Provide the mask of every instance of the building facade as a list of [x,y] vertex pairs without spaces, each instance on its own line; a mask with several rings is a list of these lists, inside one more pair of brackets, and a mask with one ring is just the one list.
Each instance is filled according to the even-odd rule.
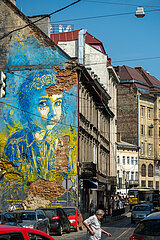
[[116,70],[120,78],[120,83],[118,87],[118,132],[121,132],[122,140],[136,145],[140,147],[139,156],[139,186],[146,187],[151,187],[159,189],[159,184],[160,178],[159,174],[160,156],[159,150],[160,138],[159,129],[160,126],[159,121],[160,99],[160,84],[159,80],[152,76],[141,67],[135,67],[135,69],[125,66],[117,67]]

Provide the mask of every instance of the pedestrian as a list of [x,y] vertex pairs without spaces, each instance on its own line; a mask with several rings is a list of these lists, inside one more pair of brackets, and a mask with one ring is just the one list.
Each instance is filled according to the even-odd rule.
[[21,210],[27,210],[27,207],[23,201],[21,205]]
[[101,228],[101,224],[100,219],[102,219],[104,215],[104,211],[100,209],[97,210],[95,215],[91,216],[84,221],[83,223],[87,229],[88,230],[87,233],[87,239],[90,240],[100,240],[101,238],[101,233],[103,233],[107,234],[110,238],[112,235]]
[[8,209],[9,212],[12,212],[16,210],[16,208],[13,203],[13,201],[12,201]]

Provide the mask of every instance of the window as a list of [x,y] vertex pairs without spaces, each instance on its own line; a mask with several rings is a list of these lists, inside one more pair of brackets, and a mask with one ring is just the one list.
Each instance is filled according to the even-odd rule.
[[149,164],[148,169],[148,177],[153,177],[153,165],[151,164]]
[[29,237],[30,240],[48,240],[50,239],[42,235],[34,233],[28,233]]
[[131,179],[133,182],[134,178],[134,172],[131,172]]
[[160,119],[160,108],[159,110],[159,121]]
[[130,164],[130,158],[131,157],[127,156],[127,164]]
[[142,177],[146,177],[146,165],[144,164],[142,164],[141,171],[141,175]]
[[141,142],[141,154],[144,155],[145,153],[145,143],[143,142]]
[[142,118],[145,114],[145,107],[141,106],[141,116]]
[[125,171],[123,171],[123,182],[125,179]]
[[135,157],[135,165],[139,164],[138,163],[138,159],[139,158]]
[[135,175],[135,180],[138,180],[138,172],[136,172]]
[[148,187],[153,188],[153,181],[148,181]]
[[160,155],[160,143],[159,145],[159,157]]
[[148,144],[148,156],[151,156],[152,154],[152,144]]
[[141,183],[141,187],[146,187],[146,181],[142,180]]
[[159,190],[159,181],[156,181],[156,189]]
[[134,157],[131,157],[131,164],[134,165]]
[[151,137],[152,135],[152,129],[149,125],[148,127],[148,136]]
[[160,136],[160,126],[159,128],[159,138]]
[[157,163],[156,168],[156,177],[159,177],[159,165]]
[[123,163],[125,166],[125,156],[123,156]]
[[148,108],[148,119],[151,119],[151,110],[152,109]]
[[143,125],[141,125],[141,135],[143,135],[144,137],[145,133],[145,126]]
[[129,172],[130,171],[126,172],[126,180],[129,181]]
[[0,239],[8,240],[12,239],[13,240],[24,240],[24,238],[22,234],[23,233],[4,233],[0,234]]
[[117,163],[120,163],[120,156],[117,156]]

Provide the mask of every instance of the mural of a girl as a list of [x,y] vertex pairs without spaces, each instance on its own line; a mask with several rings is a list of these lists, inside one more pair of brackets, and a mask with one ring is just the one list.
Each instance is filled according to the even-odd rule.
[[13,163],[14,167],[22,174],[24,183],[31,183],[40,178],[49,181],[54,181],[57,177],[57,172],[60,179],[62,180],[69,175],[76,175],[77,168],[76,167],[76,108],[76,99],[73,99],[73,96],[76,96],[77,90],[76,73],[71,72],[70,68],[61,69],[57,67],[55,71],[47,70],[35,71],[27,77],[20,87],[19,89],[18,96],[19,105],[23,113],[23,116],[21,121],[23,128],[13,134],[9,137],[4,150],[5,159]]

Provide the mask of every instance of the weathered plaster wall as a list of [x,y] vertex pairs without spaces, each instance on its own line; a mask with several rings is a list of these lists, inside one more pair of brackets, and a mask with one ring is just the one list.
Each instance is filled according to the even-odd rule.
[[[72,180],[73,187],[69,194],[69,198],[72,203],[76,203],[77,175],[77,162],[76,158],[77,152],[77,117],[76,113],[77,107],[77,75],[73,68],[74,65],[69,58],[44,35],[33,27],[27,27],[22,30],[14,32],[11,36],[4,39],[1,49],[4,55],[5,61],[0,62],[7,76],[7,86],[6,97],[1,99],[0,132],[0,150],[1,164],[0,162],[1,174],[0,186],[2,192],[0,200],[0,208],[7,208],[12,199],[18,207],[22,200],[25,201],[28,207],[35,208],[43,206],[66,205],[67,196],[66,191],[62,186],[62,182],[66,177]],[[0,19],[6,20],[7,26],[12,25],[13,21],[19,25],[25,25],[26,23],[19,14],[13,11],[12,7],[8,7],[3,3]],[[1,31],[1,36],[5,33]],[[8,31],[6,26],[3,27]],[[8,67],[9,70],[4,69]]]

